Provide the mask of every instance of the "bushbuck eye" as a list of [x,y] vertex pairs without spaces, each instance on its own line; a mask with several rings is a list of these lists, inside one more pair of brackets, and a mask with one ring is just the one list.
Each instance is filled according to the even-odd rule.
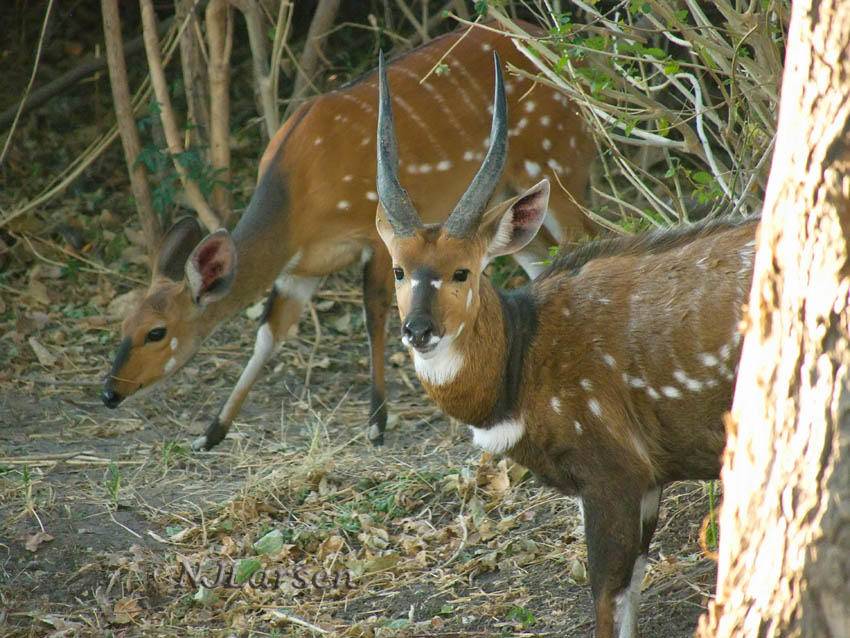
[[153,329],[149,331],[145,337],[145,343],[149,343],[161,341],[165,336],[167,331],[165,327],[159,327]]
[[404,272],[402,268],[393,268],[393,270],[396,281],[400,281],[404,279]]
[[467,269],[459,269],[454,272],[453,277],[453,282],[465,282],[467,279],[470,271]]

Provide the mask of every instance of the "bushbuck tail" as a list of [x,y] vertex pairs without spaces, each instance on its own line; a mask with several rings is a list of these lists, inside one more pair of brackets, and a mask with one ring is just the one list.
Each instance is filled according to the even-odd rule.
[[[371,358],[371,408],[367,437],[375,444],[382,443],[386,420],[384,369],[386,321],[393,288],[389,256],[375,229],[375,133],[378,80],[374,71],[353,84],[305,102],[281,127],[261,157],[255,193],[232,233],[221,230],[205,237],[192,217],[179,220],[166,234],[156,256],[151,284],[143,300],[123,321],[120,343],[101,398],[108,407],[117,407],[125,398],[164,379],[182,367],[219,323],[238,312],[266,290],[271,289],[251,356],[231,394],[205,433],[194,441],[194,448],[209,449],[222,440],[265,364],[324,277],[360,260],[364,263],[364,303]],[[441,220],[472,177],[489,144],[487,125],[491,86],[481,78],[488,77],[493,50],[521,69],[530,66],[505,34],[492,27],[480,26],[442,36],[395,60],[388,69],[397,87],[398,129],[404,133],[404,169],[412,198],[427,221]],[[593,148],[575,108],[559,93],[516,76],[506,86],[511,107],[522,115],[509,135],[515,138],[499,188],[508,195],[519,192],[545,175],[556,176],[576,200],[560,190],[553,195],[546,233],[517,256],[521,266],[534,275],[550,244],[578,238],[594,230],[576,204],[582,200]],[[442,72],[425,76],[438,63]]]
[[397,151],[386,75],[382,71],[378,137],[377,228],[392,258],[403,343],[409,348],[419,380],[445,413],[471,425],[473,442],[493,454],[506,454],[533,471],[545,483],[581,499],[598,638],[636,636],[637,606],[664,483],[682,479],[710,479],[718,476],[725,439],[722,415],[730,408],[741,339],[737,326],[741,305],[751,284],[755,220],[717,221],[625,239],[602,240],[555,259],[547,270],[525,287],[509,292],[497,290],[482,273],[490,259],[522,249],[540,230],[551,194],[546,178],[523,193],[485,210],[507,160],[507,106],[497,58],[495,100],[490,149],[476,177],[444,223],[424,223],[397,176]]

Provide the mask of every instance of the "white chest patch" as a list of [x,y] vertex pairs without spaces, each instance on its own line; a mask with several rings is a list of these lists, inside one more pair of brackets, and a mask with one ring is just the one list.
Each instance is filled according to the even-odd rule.
[[524,435],[525,431],[525,426],[521,420],[509,419],[488,428],[481,428],[470,426],[473,436],[473,443],[477,446],[490,453],[496,455],[505,453],[514,447]]
[[412,351],[415,370],[420,379],[434,386],[440,386],[452,382],[464,364],[464,357],[452,345],[453,339],[443,338],[434,351],[424,355],[415,350]]

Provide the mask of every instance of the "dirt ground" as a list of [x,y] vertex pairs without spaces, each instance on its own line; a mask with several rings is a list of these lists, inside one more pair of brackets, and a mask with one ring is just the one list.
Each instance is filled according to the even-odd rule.
[[[192,453],[188,445],[226,397],[250,351],[255,323],[241,316],[219,331],[181,373],[149,395],[111,412],[99,403],[99,388],[115,342],[114,325],[95,316],[70,319],[48,310],[40,328],[33,328],[26,312],[0,325],[4,352],[0,390],[0,633],[7,636],[138,635],[304,635],[323,632],[339,636],[478,635],[589,635],[592,624],[582,527],[575,502],[537,484],[520,469],[477,452],[464,428],[456,428],[428,402],[395,338],[388,358],[392,428],[385,448],[373,450],[363,438],[368,404],[368,372],[356,273],[347,273],[328,281],[315,301],[322,330],[319,340],[308,313],[255,389],[226,441],[209,453]],[[698,528],[709,507],[703,484],[686,483],[667,491],[642,597],[641,625],[644,636],[690,636],[714,586],[715,565],[699,551]],[[253,558],[268,572],[302,567],[308,579],[324,568],[317,587],[289,577],[277,586],[219,586],[204,600],[181,569],[181,559],[214,580],[217,560],[230,565]],[[282,543],[270,556],[257,552],[253,543],[273,529]],[[74,290],[56,285],[48,293],[57,308],[73,303]],[[344,570],[352,577],[329,589],[324,578]],[[31,339],[55,357],[38,356]]]

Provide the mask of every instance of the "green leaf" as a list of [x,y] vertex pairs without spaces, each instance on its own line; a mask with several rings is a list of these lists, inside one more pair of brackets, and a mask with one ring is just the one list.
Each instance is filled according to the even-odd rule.
[[252,558],[239,560],[238,562],[234,579],[236,583],[240,584],[248,580],[255,572],[259,570],[262,566],[259,560]]
[[710,184],[713,180],[713,176],[709,173],[704,171],[699,171],[693,173],[691,177],[695,183],[700,184],[706,185]]

